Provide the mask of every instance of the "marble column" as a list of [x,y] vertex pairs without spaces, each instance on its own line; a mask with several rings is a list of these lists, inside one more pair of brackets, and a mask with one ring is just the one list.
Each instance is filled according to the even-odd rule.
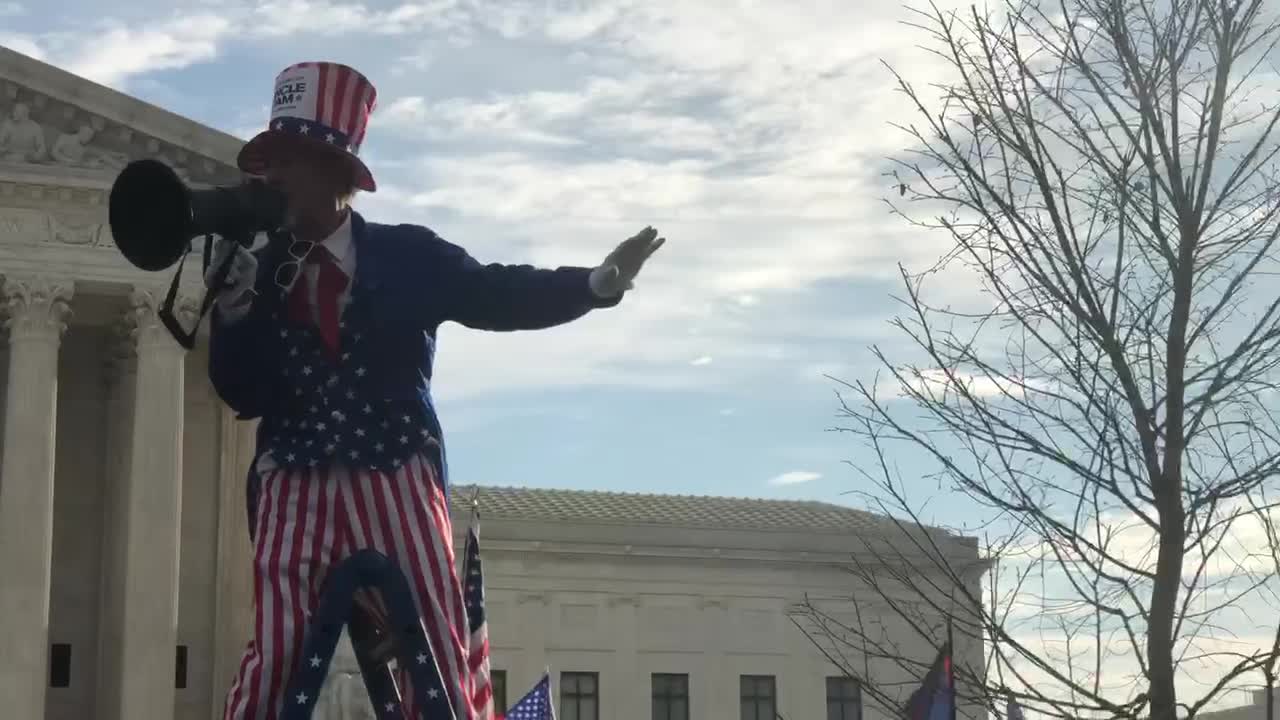
[[48,675],[48,644],[54,503],[54,473],[58,355],[69,314],[72,281],[40,277],[6,277],[3,288],[9,335],[9,368],[0,482],[0,617],[0,696],[7,717],[44,718]]
[[100,627],[97,671],[99,720],[119,720],[121,689],[119,668],[124,664],[123,647],[123,573],[125,566],[127,503],[126,486],[133,433],[133,397],[135,393],[135,375],[134,344],[130,327],[122,322],[113,328],[114,336],[107,348],[104,368],[107,391],[107,422],[105,444],[106,456],[101,578],[100,583]]
[[221,414],[217,540],[214,623],[214,651],[212,720],[218,720],[222,717],[225,697],[231,685],[252,632],[253,615],[252,596],[252,546],[249,534],[246,504],[247,472],[254,453],[257,421],[237,421],[234,411],[224,407]]
[[[167,332],[156,313],[165,294],[161,290],[135,289],[131,294],[130,314],[136,359],[133,423],[129,454],[129,468],[120,488],[124,495],[124,557],[122,573],[122,664],[114,670],[120,686],[119,713],[120,718],[171,718],[175,711],[175,672],[178,614],[185,351]],[[190,302],[182,302],[178,308],[189,311]],[[189,325],[192,318],[179,318]]]

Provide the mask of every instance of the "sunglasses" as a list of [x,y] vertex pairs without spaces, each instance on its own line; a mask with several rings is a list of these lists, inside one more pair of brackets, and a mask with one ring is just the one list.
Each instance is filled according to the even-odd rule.
[[298,276],[302,264],[316,244],[308,241],[292,240],[288,248],[289,259],[282,262],[276,269],[274,279],[276,285],[281,289],[287,292],[291,289]]

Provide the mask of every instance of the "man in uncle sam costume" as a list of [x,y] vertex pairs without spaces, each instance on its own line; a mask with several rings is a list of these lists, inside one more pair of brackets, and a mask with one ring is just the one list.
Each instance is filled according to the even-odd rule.
[[468,629],[452,544],[443,438],[430,395],[436,330],[445,320],[492,332],[549,328],[619,303],[643,264],[664,241],[651,227],[620,243],[598,267],[541,268],[482,263],[425,227],[368,222],[349,206],[355,191],[375,192],[375,178],[358,154],[376,98],[375,86],[349,66],[321,62],[292,65],[277,77],[269,128],[246,143],[237,161],[242,171],[267,178],[289,201],[287,228],[253,253],[230,241],[218,244],[210,269],[234,253],[228,287],[219,295],[212,321],[209,372],[217,393],[243,419],[260,418],[248,500],[254,548],[254,630],[225,703],[225,720],[274,720],[327,572],[358,549],[373,548],[393,558],[409,580],[457,719],[474,718],[466,660]]

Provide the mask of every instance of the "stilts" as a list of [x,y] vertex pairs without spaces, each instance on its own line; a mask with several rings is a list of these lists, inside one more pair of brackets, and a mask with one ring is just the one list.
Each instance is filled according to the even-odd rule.
[[[288,687],[282,720],[310,720],[323,685],[342,629],[346,626],[369,697],[379,718],[405,718],[400,693],[393,678],[391,662],[408,671],[415,696],[416,717],[406,720],[456,720],[436,661],[413,600],[407,580],[397,566],[385,555],[373,550],[362,550],[351,556],[331,572],[310,625]],[[355,592],[366,588],[379,589],[388,613],[389,632],[380,631],[366,611],[355,605]]]

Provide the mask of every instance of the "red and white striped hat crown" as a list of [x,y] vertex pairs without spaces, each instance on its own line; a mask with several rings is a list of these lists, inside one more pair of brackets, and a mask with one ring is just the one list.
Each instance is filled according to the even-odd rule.
[[277,140],[284,138],[304,139],[309,145],[341,153],[351,160],[357,169],[357,187],[371,193],[377,188],[371,173],[359,156],[359,149],[364,139],[370,116],[376,104],[376,88],[360,73],[347,65],[325,62],[303,62],[287,68],[276,77],[269,127],[245,144],[238,157],[239,169],[250,174],[263,174],[268,163],[269,155]]

